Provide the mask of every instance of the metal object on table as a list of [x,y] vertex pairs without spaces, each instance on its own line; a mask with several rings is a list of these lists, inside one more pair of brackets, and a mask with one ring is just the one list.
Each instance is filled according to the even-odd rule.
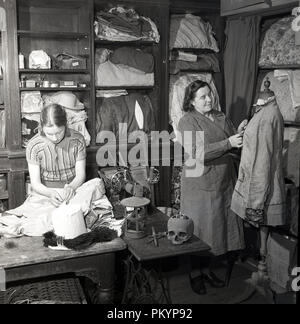
[[167,234],[167,232],[162,232],[156,233],[154,226],[152,226],[152,235],[149,236],[149,241],[148,239],[147,244],[149,244],[153,242],[155,243],[153,244],[157,247],[159,246],[159,242],[158,240],[166,236]]
[[144,220],[147,214],[146,207],[150,202],[150,200],[146,198],[140,197],[129,197],[131,198],[126,198],[121,201],[121,204],[127,208],[133,208],[132,213],[126,216],[125,223],[125,236],[129,238],[138,239],[146,236],[145,225]]

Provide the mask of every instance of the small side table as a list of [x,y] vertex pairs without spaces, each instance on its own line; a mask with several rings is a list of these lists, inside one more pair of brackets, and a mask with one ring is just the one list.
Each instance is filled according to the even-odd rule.
[[[196,254],[202,253],[207,256],[210,247],[201,240],[194,236],[189,241],[179,245],[174,245],[168,240],[166,236],[159,238],[157,246],[153,243],[149,243],[149,237],[152,233],[152,227],[154,227],[156,233],[163,233],[167,231],[167,224],[169,217],[161,212],[157,210],[145,218],[146,231],[148,236],[140,239],[133,239],[125,237],[123,239],[127,244],[129,255],[125,261],[127,269],[127,273],[125,286],[122,303],[128,303],[138,301],[146,303],[158,303],[154,296],[154,287],[160,287],[162,294],[162,299],[168,304],[172,303],[170,296],[168,284],[166,278],[164,278],[161,265],[163,260],[167,258],[183,255]],[[149,261],[157,261],[158,267],[146,268],[146,262],[149,266]],[[154,277],[156,282],[150,282]]]

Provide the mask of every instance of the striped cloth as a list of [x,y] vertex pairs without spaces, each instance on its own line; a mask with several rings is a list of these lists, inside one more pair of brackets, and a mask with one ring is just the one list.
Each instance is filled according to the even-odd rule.
[[55,144],[50,141],[44,136],[39,133],[30,140],[26,148],[26,154],[27,162],[33,164],[40,165],[41,175],[41,182],[50,181],[57,181],[69,183],[75,178],[75,163],[86,158],[86,147],[84,137],[77,131],[67,128],[64,139],[59,144]]

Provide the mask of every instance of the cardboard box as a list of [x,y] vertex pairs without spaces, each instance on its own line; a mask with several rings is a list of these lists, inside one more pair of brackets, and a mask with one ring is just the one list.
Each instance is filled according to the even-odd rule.
[[268,274],[271,281],[286,291],[292,291],[291,283],[293,277],[292,276],[292,270],[297,264],[297,239],[274,232],[269,235],[267,246],[268,253],[267,258]]

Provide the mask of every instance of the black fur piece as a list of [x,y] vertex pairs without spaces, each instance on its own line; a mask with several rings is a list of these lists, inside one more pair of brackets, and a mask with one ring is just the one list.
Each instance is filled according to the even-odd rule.
[[13,249],[18,247],[18,246],[15,242],[11,241],[9,241],[5,243],[5,248],[8,249]]
[[[87,248],[93,244],[101,242],[107,242],[117,238],[117,233],[116,231],[104,226],[99,227],[88,233],[83,234],[73,239],[65,240],[62,242],[64,246],[70,249],[77,250],[82,250]],[[53,246],[58,246],[58,238],[53,232],[49,232],[44,234],[44,247]]]

